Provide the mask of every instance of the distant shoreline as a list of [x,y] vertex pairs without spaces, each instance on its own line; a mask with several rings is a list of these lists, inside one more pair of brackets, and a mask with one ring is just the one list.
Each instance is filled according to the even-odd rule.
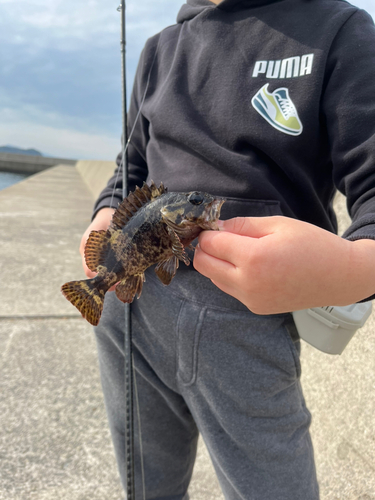
[[41,152],[37,150],[32,148],[26,149],[21,148],[9,145],[5,145],[7,146],[0,146],[0,153],[17,154],[21,155],[36,156],[44,156]]
[[60,164],[75,166],[77,160],[57,158],[32,155],[5,153],[0,152],[0,172],[8,172],[24,174],[34,174]]

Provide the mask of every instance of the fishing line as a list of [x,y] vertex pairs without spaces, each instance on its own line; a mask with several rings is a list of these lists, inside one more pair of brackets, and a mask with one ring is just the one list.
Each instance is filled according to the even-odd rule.
[[[155,62],[159,47],[160,39],[159,39],[151,65],[148,76],[145,89],[142,98],[139,108],[132,127],[127,141],[124,149],[121,164],[124,169],[124,156],[127,152],[133,135],[141,113],[147,94],[150,82],[152,70]],[[114,208],[113,205],[114,193],[116,189],[115,187],[117,184],[120,172],[120,167],[118,167],[115,180],[110,203],[110,208]]]

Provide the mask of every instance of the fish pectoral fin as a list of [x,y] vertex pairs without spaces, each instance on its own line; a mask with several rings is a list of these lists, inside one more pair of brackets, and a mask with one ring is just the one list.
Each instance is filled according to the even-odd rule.
[[185,251],[184,247],[177,233],[172,228],[168,226],[167,228],[172,242],[172,251],[174,255],[178,259],[182,261],[187,265],[191,264],[190,263],[190,260],[188,255]]
[[169,285],[176,273],[179,265],[179,262],[177,257],[173,255],[169,259],[165,260],[159,262],[155,268],[155,272],[161,282],[165,285]]
[[91,271],[96,272],[99,265],[103,265],[105,261],[106,256],[108,252],[108,246],[110,238],[110,232],[107,230],[101,230],[97,231],[93,230],[90,234],[87,240],[84,251],[85,260],[88,267]]
[[137,275],[131,276],[125,280],[121,281],[115,288],[116,295],[119,300],[125,303],[131,303],[137,293],[137,298],[140,298],[142,290],[143,284],[145,280],[144,274],[140,274],[142,275]]

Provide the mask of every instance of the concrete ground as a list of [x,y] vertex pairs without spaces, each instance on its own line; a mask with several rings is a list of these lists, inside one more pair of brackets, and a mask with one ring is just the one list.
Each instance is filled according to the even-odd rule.
[[[57,166],[38,174],[0,192],[0,364],[1,368],[0,387],[0,500],[120,500],[122,495],[105,416],[96,357],[96,346],[91,328],[61,295],[59,286],[66,281],[83,277],[78,250],[81,235],[89,223],[93,198],[90,188],[90,165],[81,163],[77,168],[70,166]],[[322,500],[375,500],[375,435],[374,430],[375,320],[373,315],[340,357],[323,354],[304,343],[302,356],[303,370],[302,380],[308,405],[313,414],[312,434],[315,448]],[[192,500],[223,500],[205,445],[201,442],[190,491]],[[342,199],[338,199],[341,226],[348,224]],[[107,164],[102,169],[107,172],[113,167]],[[92,191],[99,189],[96,183]]]

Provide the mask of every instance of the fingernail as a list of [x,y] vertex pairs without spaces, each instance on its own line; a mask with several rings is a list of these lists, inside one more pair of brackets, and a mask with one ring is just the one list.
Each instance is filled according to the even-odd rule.
[[223,230],[224,228],[224,221],[220,220],[217,220],[217,225],[219,229],[219,230]]

